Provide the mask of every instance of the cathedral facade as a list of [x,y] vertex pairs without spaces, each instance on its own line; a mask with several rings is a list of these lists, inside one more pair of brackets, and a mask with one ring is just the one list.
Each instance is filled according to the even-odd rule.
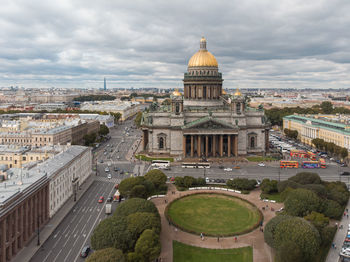
[[266,120],[263,109],[248,108],[245,97],[238,90],[232,95],[227,94],[222,88],[223,81],[222,76],[218,69],[217,59],[206,49],[206,41],[203,37],[200,41],[200,50],[191,57],[188,64],[188,69],[184,76],[184,90],[183,94],[177,91],[173,92],[170,98],[172,104],[160,106],[152,104],[147,112],[143,113],[141,124],[143,132],[143,151],[149,155],[160,156],[174,156],[178,159],[193,158],[228,158],[240,155],[255,154],[263,154],[268,148],[268,135],[269,125]]

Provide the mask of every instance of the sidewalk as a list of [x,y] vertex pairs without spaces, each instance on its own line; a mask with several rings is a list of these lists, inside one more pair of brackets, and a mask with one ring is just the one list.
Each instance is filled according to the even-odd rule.
[[[330,248],[328,254],[326,261],[327,262],[338,262],[340,257],[339,256],[340,251],[343,243],[345,239],[346,233],[347,235],[348,226],[350,223],[350,218],[348,218],[345,216],[344,215],[339,223],[339,227],[341,225],[343,225],[343,229],[338,229],[334,238],[333,241],[336,245],[336,249]],[[346,209],[347,207],[349,211],[350,209],[350,200],[345,208]]]
[[[41,228],[40,233],[40,241],[41,245],[37,247],[37,235],[34,235],[32,240],[16,254],[16,256],[10,262],[28,262],[45,242],[60,223],[74,206],[78,202],[73,202],[73,196],[71,196],[66,202],[44,227]],[[81,190],[77,191],[76,200],[78,201],[81,197],[93,183],[95,175],[93,172],[88,179],[81,185]]]

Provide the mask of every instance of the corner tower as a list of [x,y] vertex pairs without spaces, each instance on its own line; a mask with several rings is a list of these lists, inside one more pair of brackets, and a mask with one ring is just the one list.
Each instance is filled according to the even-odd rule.
[[200,41],[200,50],[193,55],[189,61],[188,66],[187,73],[184,74],[184,95],[185,105],[194,106],[204,106],[202,105],[211,106],[215,106],[218,104],[214,101],[218,101],[222,93],[222,74],[218,70],[218,64],[216,58],[208,51],[206,46],[207,44],[206,40],[203,36]]

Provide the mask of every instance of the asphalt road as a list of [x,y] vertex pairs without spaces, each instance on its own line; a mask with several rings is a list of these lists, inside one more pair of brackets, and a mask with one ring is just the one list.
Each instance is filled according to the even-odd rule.
[[[95,163],[95,168],[97,165],[97,171],[93,183],[76,204],[72,210],[63,220],[31,260],[31,262],[66,262],[85,261],[79,256],[82,249],[85,245],[90,245],[90,238],[93,231],[100,221],[107,217],[105,213],[105,208],[106,200],[109,196],[113,196],[115,192],[114,185],[132,174],[141,173],[145,171],[145,165],[138,161],[134,162],[126,159],[126,156],[132,156],[132,151],[136,150],[137,141],[140,140],[141,132],[135,129],[130,129],[129,136],[126,136],[125,127],[131,127],[134,121],[130,120],[110,130],[111,139],[101,144],[99,148],[94,149]],[[99,196],[104,196],[105,200],[104,203],[98,203]],[[123,174],[114,171],[114,167],[117,167],[125,172]],[[116,210],[117,202],[112,202],[112,210]],[[105,172],[106,166],[109,166],[110,172]],[[108,174],[112,175],[111,179],[106,178]],[[103,154],[106,150],[107,154]],[[99,162],[103,159],[103,163]]]

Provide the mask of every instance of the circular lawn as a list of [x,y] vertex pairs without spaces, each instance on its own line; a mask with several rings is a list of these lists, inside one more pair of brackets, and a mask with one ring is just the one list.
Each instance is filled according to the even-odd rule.
[[250,231],[258,226],[262,216],[259,210],[252,204],[242,199],[231,196],[219,194],[194,194],[180,198],[170,203],[166,210],[166,217],[176,226],[187,232],[199,234],[202,233],[208,236],[231,236],[245,233]]

